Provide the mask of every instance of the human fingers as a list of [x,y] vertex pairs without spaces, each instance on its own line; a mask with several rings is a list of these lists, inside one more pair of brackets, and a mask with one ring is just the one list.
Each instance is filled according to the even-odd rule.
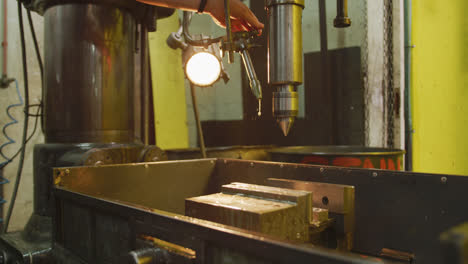
[[245,31],[249,31],[252,29],[246,24],[242,23],[242,21],[233,19],[231,19],[231,23],[232,31],[234,32]]
[[247,7],[246,12],[243,12],[243,16],[242,19],[246,21],[252,28],[256,30],[260,30],[264,28],[264,24],[260,22],[253,12],[248,8]]

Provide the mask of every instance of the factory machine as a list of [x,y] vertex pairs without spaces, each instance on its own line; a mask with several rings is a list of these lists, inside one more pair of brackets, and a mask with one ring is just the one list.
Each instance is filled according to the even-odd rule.
[[[468,177],[424,174],[393,171],[346,168],[221,158],[167,161],[167,154],[149,143],[148,125],[148,58],[146,39],[148,31],[156,30],[155,19],[170,15],[172,10],[151,7],[131,1],[36,0],[26,4],[45,17],[45,143],[34,147],[34,213],[23,231],[3,234],[0,240],[0,263],[369,263],[467,263],[467,231]],[[287,134],[297,114],[297,85],[302,82],[301,16],[305,0],[268,0],[269,72],[269,86],[274,92],[274,113],[282,130]],[[243,46],[251,36],[228,33],[228,38],[223,38],[222,49],[231,56],[234,51],[240,52],[248,68],[249,58]],[[346,1],[338,1],[338,15],[334,25],[347,26],[350,22],[345,11]],[[261,90],[253,72],[249,75],[254,94],[261,99]]]

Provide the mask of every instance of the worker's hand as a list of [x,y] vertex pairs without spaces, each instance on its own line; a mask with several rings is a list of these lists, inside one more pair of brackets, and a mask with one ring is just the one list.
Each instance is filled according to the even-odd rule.
[[[231,25],[233,31],[249,31],[256,30],[261,33],[262,29],[264,28],[264,24],[262,24],[248,7],[239,0],[230,0],[230,5]],[[205,11],[212,16],[213,20],[219,25],[226,28],[225,17],[224,4],[224,0],[208,0],[206,6]]]

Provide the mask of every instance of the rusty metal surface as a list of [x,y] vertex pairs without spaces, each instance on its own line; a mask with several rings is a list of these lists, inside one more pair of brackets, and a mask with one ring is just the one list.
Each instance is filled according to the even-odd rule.
[[196,257],[196,253],[194,250],[175,244],[159,239],[154,237],[142,235],[141,239],[150,243],[151,243],[152,246],[163,249],[175,254],[180,255],[188,259],[195,259]]

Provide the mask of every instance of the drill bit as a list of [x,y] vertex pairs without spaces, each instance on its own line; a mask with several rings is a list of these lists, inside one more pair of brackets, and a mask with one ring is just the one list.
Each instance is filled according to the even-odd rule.
[[277,119],[277,121],[284,135],[284,136],[288,136],[289,133],[294,123],[295,119],[294,117],[285,117]]

